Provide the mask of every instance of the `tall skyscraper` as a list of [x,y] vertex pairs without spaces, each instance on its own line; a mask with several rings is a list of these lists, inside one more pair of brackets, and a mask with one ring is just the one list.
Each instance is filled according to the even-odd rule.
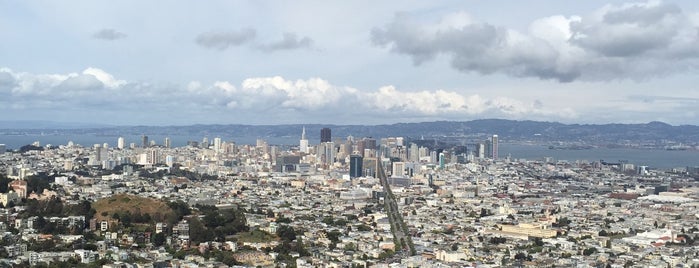
[[331,142],[331,129],[329,128],[322,128],[320,134],[321,138],[320,141],[322,143],[327,142]]
[[6,151],[6,145],[4,144],[0,144],[0,155],[5,153]]
[[215,139],[214,137],[214,149],[216,152],[220,152],[221,150],[222,139],[220,137],[216,137]]
[[142,135],[142,142],[141,144],[143,148],[145,148],[149,146],[149,143],[148,136],[144,135]]
[[350,158],[350,170],[349,172],[350,178],[355,178],[364,176],[363,175],[363,157],[360,155],[351,155]]
[[492,158],[493,160],[497,160],[498,158],[498,135],[494,135],[493,134],[491,143],[492,149]]
[[171,141],[169,137],[165,137],[164,140],[164,144],[163,144],[165,148],[171,148]]
[[306,137],[306,134],[305,127],[303,127],[302,132],[301,138],[299,144],[299,151],[303,153],[309,153],[309,143]]
[[123,150],[125,146],[125,139],[123,137],[119,137],[117,141],[117,148],[118,148]]
[[444,170],[445,168],[445,157],[444,153],[439,153],[438,157],[439,165],[439,169]]
[[478,146],[477,153],[477,157],[481,159],[485,158],[486,147],[484,143],[479,143]]

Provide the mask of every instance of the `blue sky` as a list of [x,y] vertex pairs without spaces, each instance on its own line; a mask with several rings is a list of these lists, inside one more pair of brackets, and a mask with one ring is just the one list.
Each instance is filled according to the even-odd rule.
[[0,120],[42,120],[120,124],[179,125],[201,123],[232,123],[255,124],[310,123],[362,124],[491,118],[543,120],[570,123],[591,123],[664,121],[673,124],[699,124],[699,89],[699,3],[695,1],[659,1],[639,2],[607,1],[208,1],[204,3],[189,1],[0,1]]

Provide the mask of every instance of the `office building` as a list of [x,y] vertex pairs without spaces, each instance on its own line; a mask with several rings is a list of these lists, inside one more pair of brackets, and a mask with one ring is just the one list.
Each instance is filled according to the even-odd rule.
[[207,149],[207,147],[208,149],[210,145],[209,142],[208,137],[204,137],[202,140],[202,143],[200,144],[201,148]]
[[439,159],[438,157],[439,163],[439,169],[444,170],[445,168],[445,157],[444,153],[439,153]]
[[165,137],[164,140],[164,144],[163,144],[165,148],[171,148],[171,141],[169,137]]
[[329,128],[322,128],[320,132],[321,139],[320,140],[321,143],[327,142],[331,142],[331,129]]
[[119,137],[117,141],[117,148],[121,149],[122,151],[125,147],[125,139],[123,137]]
[[392,165],[392,177],[404,177],[405,175],[406,166],[404,162],[393,162]]
[[141,138],[142,140],[141,144],[143,148],[147,148],[149,145],[149,143],[148,136],[144,135],[143,134]]
[[349,172],[350,178],[355,178],[364,176],[363,175],[363,157],[360,155],[351,155],[350,158],[350,170]]
[[0,154],[4,154],[6,151],[6,145],[4,144],[0,144]]
[[296,168],[300,163],[300,156],[292,155],[281,155],[283,156],[278,156],[276,160],[276,171],[284,173],[285,172],[290,172],[295,171],[298,169]]
[[492,149],[492,154],[491,156],[493,160],[497,160],[498,158],[498,135],[494,135],[493,134],[491,143]]
[[213,143],[215,153],[216,152],[220,152],[221,150],[222,139],[219,137],[215,137]]

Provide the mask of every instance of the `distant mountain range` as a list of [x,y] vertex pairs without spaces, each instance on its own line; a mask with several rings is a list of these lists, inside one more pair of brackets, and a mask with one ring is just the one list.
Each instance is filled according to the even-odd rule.
[[58,122],[43,120],[0,120],[0,129],[14,129],[29,130],[34,129],[38,130],[45,129],[72,129],[91,128],[104,127],[108,127],[111,125],[101,124],[88,123],[68,122]]
[[498,134],[501,140],[524,141],[547,141],[580,142],[596,144],[621,144],[629,142],[640,142],[655,143],[678,142],[690,144],[699,144],[699,126],[691,125],[674,126],[660,122],[652,122],[644,124],[566,124],[551,122],[505,120],[500,119],[485,119],[462,122],[444,121],[413,123],[403,123],[380,125],[332,125],[328,124],[256,125],[242,125],[238,124],[224,125],[155,126],[81,126],[64,127],[46,122],[36,125],[30,123],[7,125],[0,121],[0,133],[14,132],[20,130],[29,133],[38,131],[71,134],[91,134],[108,136],[129,135],[172,135],[198,137],[277,137],[300,137],[302,128],[306,128],[308,138],[314,140],[319,138],[320,128],[331,127],[333,137],[345,138],[350,135],[357,137],[383,137],[400,136],[412,139],[428,138],[433,139],[448,139],[473,140],[484,139],[494,134]]

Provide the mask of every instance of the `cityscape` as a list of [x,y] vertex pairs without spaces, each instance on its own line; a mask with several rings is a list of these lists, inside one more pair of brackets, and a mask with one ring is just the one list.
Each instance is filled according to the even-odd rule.
[[23,0],[0,3],[0,267],[156,268],[231,267],[297,268],[409,268],[432,267],[699,268],[699,45],[699,0],[477,1],[451,0],[323,1],[225,0],[187,1]]
[[698,267],[696,240],[698,236],[699,166],[662,170],[626,162],[568,161],[546,157],[526,160],[503,157],[498,133],[465,145],[436,149],[434,143],[397,137],[333,137],[331,128],[316,129],[318,140],[309,140],[304,126],[295,145],[273,145],[260,138],[253,144],[241,144],[219,137],[188,141],[184,147],[173,147],[170,137],[157,142],[144,134],[136,141],[123,138],[87,146],[72,143],[43,146],[39,141],[17,148],[3,148],[0,163],[3,243],[2,264],[11,266],[160,267],[583,267]]

